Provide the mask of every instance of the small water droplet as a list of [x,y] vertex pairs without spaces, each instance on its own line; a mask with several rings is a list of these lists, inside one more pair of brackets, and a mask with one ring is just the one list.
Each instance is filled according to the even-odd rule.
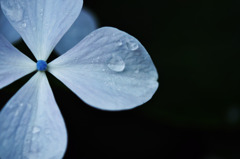
[[24,28],[28,25],[24,22],[22,24],[23,29]]
[[40,128],[38,127],[33,127],[32,133],[35,133],[33,134],[40,132]]
[[118,46],[122,46],[123,44],[123,42],[122,41],[118,41],[117,44]]
[[22,103],[20,103],[19,106],[21,107],[25,104]]
[[108,66],[108,68],[114,71],[118,72],[122,72],[123,71],[125,67],[125,63],[120,56],[112,56],[112,57],[109,62],[107,66]]
[[139,74],[139,69],[137,69],[133,72],[137,74],[138,72]]
[[127,45],[128,49],[132,50],[133,51],[137,50],[139,47],[139,46],[135,41],[131,40],[127,42]]

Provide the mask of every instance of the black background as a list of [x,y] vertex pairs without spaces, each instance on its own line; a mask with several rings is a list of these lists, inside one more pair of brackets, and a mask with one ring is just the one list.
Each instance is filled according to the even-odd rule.
[[[147,103],[132,110],[116,112],[108,112],[95,109],[85,104],[74,94],[61,83],[48,73],[48,77],[57,102],[65,120],[69,137],[68,147],[64,159],[96,159],[100,158],[111,159],[141,159],[145,158],[174,159],[240,159],[240,153],[239,138],[240,110],[239,90],[240,86],[240,65],[239,61],[240,43],[240,4],[239,0],[220,1],[205,0],[201,1],[183,0],[168,0],[164,1],[148,0],[123,0],[119,1],[113,0],[85,0],[85,6],[95,13],[101,26],[112,26],[125,31],[134,36],[145,46],[157,68],[159,75],[159,87],[153,98]],[[30,78],[31,74],[1,90],[1,97],[0,106],[3,107],[10,97]],[[24,52],[29,52],[22,41],[15,46]],[[49,60],[56,58],[54,52]]]

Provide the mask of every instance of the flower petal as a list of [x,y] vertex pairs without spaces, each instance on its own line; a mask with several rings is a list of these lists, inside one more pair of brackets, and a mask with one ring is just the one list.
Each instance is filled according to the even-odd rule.
[[45,73],[39,72],[32,77],[28,83],[23,86],[10,100],[5,106],[0,113],[0,158],[5,159],[29,158],[30,159],[46,159],[55,158],[59,159],[63,157],[66,147],[67,139],[67,135],[65,125],[62,117],[58,107],[55,101],[53,94],[46,77]]
[[36,70],[36,64],[30,59],[19,51],[14,47],[1,35],[0,36],[0,89],[18,79]]
[[49,71],[65,84],[85,102],[94,107],[106,110],[119,110],[132,108],[142,104],[149,100],[153,95],[158,87],[158,81],[157,83],[158,75],[156,69],[148,53],[138,40],[126,33],[114,28],[108,27],[104,27],[93,32],[84,39],[72,49],[53,61],[49,65]]
[[55,48],[56,52],[61,55],[70,49],[74,46],[86,36],[97,28],[97,21],[93,14],[88,10],[83,8],[80,14],[74,23],[71,27],[63,37],[60,41]]
[[51,52],[57,43],[61,38],[64,34],[70,27],[78,16],[81,10],[83,2],[82,0],[73,0],[69,1],[63,0],[10,0],[6,1],[1,1],[3,13],[4,13],[10,22],[19,33],[28,46],[35,56],[37,60],[47,60]]
[[20,40],[21,37],[20,36],[16,30],[14,29],[6,18],[4,14],[2,12],[0,8],[0,32],[6,39],[12,43],[16,42],[16,41]]

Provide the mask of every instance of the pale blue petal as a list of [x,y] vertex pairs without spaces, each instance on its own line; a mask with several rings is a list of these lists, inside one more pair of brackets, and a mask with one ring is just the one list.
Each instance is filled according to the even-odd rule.
[[7,85],[24,76],[36,70],[36,64],[29,58],[23,54],[19,51],[1,35],[0,36],[0,89]]
[[55,49],[56,52],[61,55],[70,49],[74,46],[86,36],[97,28],[98,25],[95,16],[88,10],[83,8],[80,14],[77,19],[68,31],[63,37],[57,45]]
[[16,41],[20,40],[21,37],[20,36],[17,31],[13,28],[6,18],[4,14],[2,12],[0,8],[0,34],[2,34],[6,39],[12,43],[16,42]]
[[158,75],[156,69],[148,53],[138,40],[126,33],[114,28],[109,27],[105,27],[94,31],[73,48],[49,64],[49,71],[66,85],[84,101],[90,105],[105,110],[120,110],[133,108],[146,102],[152,97],[158,87],[158,81],[157,83]]
[[83,1],[81,0],[20,0],[6,0],[1,1],[2,7],[3,12],[6,16],[15,29],[19,32],[23,39],[35,56],[37,60],[46,60],[49,56],[51,52],[61,38],[64,34],[70,27],[78,16],[81,10]]
[[66,148],[67,140],[67,135],[65,125],[62,116],[56,103],[51,89],[47,80],[47,78],[44,72],[39,72],[27,82],[10,100],[5,106],[0,113],[0,158],[3,159],[61,159],[63,156]]

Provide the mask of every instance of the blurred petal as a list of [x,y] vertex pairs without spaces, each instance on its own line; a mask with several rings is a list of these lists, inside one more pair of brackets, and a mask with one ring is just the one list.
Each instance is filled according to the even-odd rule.
[[7,85],[24,76],[36,70],[36,64],[29,58],[23,54],[19,51],[11,44],[1,35],[0,36],[0,89]]
[[73,48],[49,64],[49,71],[59,79],[83,100],[90,105],[105,110],[119,110],[132,108],[142,104],[149,100],[153,95],[158,87],[158,81],[157,83],[158,75],[156,69],[148,53],[138,40],[126,33],[114,28],[109,27],[105,27],[94,31]]
[[19,33],[28,46],[35,56],[37,60],[46,60],[57,43],[61,38],[67,30],[68,30],[80,13],[83,1],[81,0],[69,0],[71,1],[63,0],[8,0],[6,1],[1,1],[2,7],[3,12],[9,20],[10,22]]
[[2,34],[6,39],[12,43],[16,42],[16,41],[20,40],[21,37],[20,36],[17,31],[13,28],[6,18],[4,14],[2,12],[0,8],[0,34]]
[[67,139],[67,135],[65,125],[62,117],[58,107],[55,101],[53,94],[46,77],[45,73],[39,72],[31,78],[29,82],[26,84],[13,96],[0,113],[0,158],[5,159],[16,159],[20,158],[37,159],[59,159],[63,157],[66,147]]
[[74,46],[86,36],[97,28],[97,21],[93,14],[89,11],[86,9],[82,9],[81,13],[80,14],[77,19],[68,31],[63,37],[57,45],[55,49],[57,53],[61,54],[60,55],[64,53],[70,49]]

